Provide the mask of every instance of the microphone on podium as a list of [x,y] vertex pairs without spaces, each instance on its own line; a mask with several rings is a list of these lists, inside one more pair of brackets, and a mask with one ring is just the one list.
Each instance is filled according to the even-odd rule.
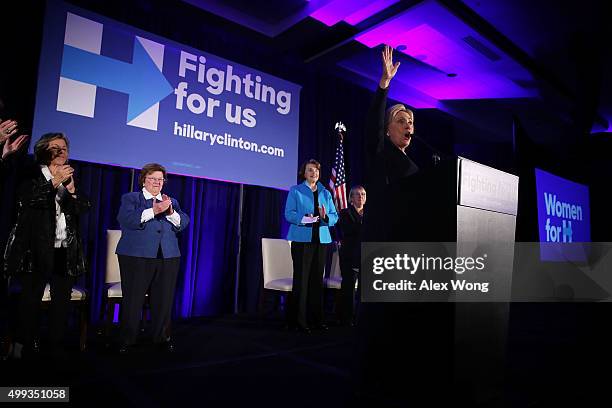
[[434,166],[437,166],[442,159],[443,158],[447,159],[447,156],[441,152],[415,133],[414,132],[411,136],[411,137],[423,144],[431,153],[431,157]]

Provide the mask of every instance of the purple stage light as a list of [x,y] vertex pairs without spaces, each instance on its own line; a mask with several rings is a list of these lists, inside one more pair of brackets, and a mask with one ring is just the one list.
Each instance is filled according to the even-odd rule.
[[356,13],[358,13],[362,10],[371,6],[372,0],[335,0],[329,2],[309,15],[312,17],[320,21],[329,26],[332,26],[342,20]]
[[[419,91],[413,87],[401,81],[396,81],[390,88],[389,93],[389,98],[402,102],[413,108],[420,109],[433,108],[442,109],[441,103],[436,99]],[[364,63],[368,56],[360,55],[352,59],[348,59],[340,62],[339,65],[349,71],[357,75],[346,77],[356,84],[375,91],[380,76],[379,67]]]
[[[522,86],[521,84],[532,83],[533,79],[530,73],[507,55],[484,38],[435,0],[428,0],[413,7],[393,18],[385,21],[358,35],[355,39],[370,48],[377,47],[382,44],[388,44],[412,59],[404,61],[393,84],[400,82],[422,95],[426,95],[430,100],[422,105],[437,105],[430,99],[437,100],[507,98],[535,97],[539,94],[536,89]],[[360,1],[346,2],[338,0],[329,3],[311,15],[329,25],[334,24],[343,19],[353,25],[362,20],[360,14],[367,15],[366,10],[372,11],[375,5],[380,6],[382,1]],[[341,62],[340,65],[355,72],[369,70],[349,59]],[[412,106],[417,107],[411,100],[400,99]],[[370,60],[365,64],[376,64],[379,62]],[[350,7],[344,7],[345,3],[350,3]],[[362,11],[355,11],[359,6]]]
[[344,18],[344,21],[352,25],[355,25],[372,16],[377,13],[394,4],[400,0],[380,0],[378,1],[370,2],[370,4],[363,8]]

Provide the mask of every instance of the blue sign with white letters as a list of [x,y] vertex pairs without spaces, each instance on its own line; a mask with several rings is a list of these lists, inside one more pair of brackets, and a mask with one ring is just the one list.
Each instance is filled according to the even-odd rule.
[[136,168],[150,162],[157,162],[165,166],[170,173],[286,189],[295,183],[299,126],[299,104],[300,86],[259,71],[171,41],[60,2],[49,1],[46,16],[37,91],[34,131],[36,137],[48,132],[65,132],[70,140],[70,155],[72,159]]
[[563,244],[590,242],[590,218],[589,191],[587,186],[570,181],[539,169],[535,169],[538,216],[538,225],[540,242],[549,244],[541,246],[541,256],[543,260],[584,260],[584,253],[577,251],[578,246],[566,245],[564,250]]

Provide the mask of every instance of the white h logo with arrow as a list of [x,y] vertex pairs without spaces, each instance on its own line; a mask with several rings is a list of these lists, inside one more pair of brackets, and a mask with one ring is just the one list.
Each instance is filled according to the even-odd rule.
[[64,112],[94,118],[97,86],[130,95],[126,123],[129,125],[152,130],[157,130],[159,102],[171,93],[173,89],[162,73],[164,50],[164,45],[136,36],[134,40],[133,58],[131,64],[100,55],[103,29],[103,25],[72,13],[67,13],[63,55],[56,110]]

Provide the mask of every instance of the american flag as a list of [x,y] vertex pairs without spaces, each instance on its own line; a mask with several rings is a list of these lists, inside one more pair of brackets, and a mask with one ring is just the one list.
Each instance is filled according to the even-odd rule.
[[337,131],[338,141],[336,149],[334,162],[329,183],[330,190],[333,192],[334,202],[337,210],[347,208],[346,177],[344,162],[343,145],[343,138],[346,128],[342,122],[337,122],[334,129]]

